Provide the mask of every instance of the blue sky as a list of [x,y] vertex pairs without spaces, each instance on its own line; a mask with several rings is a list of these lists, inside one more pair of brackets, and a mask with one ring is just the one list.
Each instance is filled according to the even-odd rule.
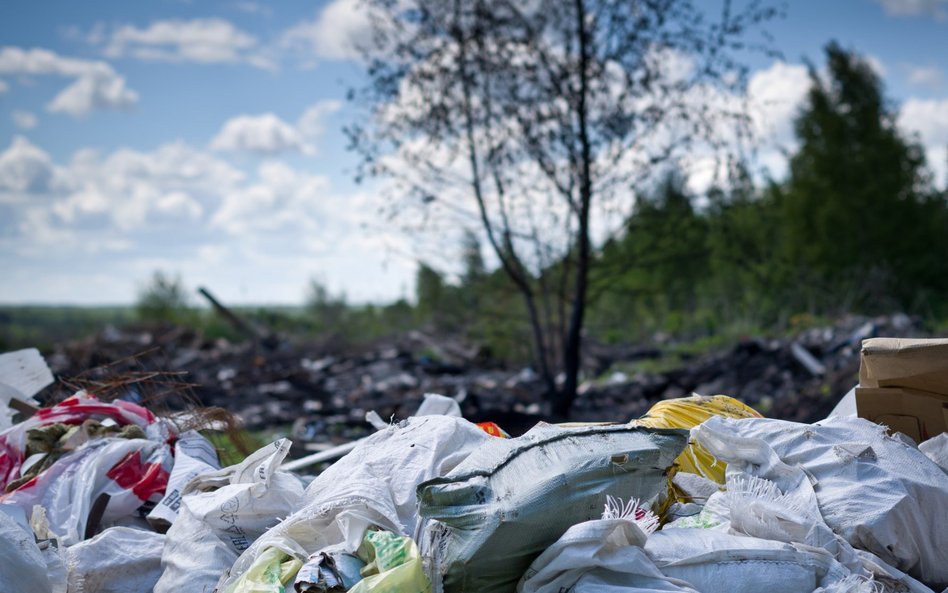
[[[187,286],[206,285],[230,303],[299,303],[312,276],[355,301],[383,301],[411,295],[416,251],[409,236],[386,230],[374,215],[381,200],[372,187],[353,183],[354,156],[346,152],[341,127],[353,114],[343,98],[361,74],[350,44],[367,30],[354,1],[260,3],[248,1],[58,2],[6,0],[0,5],[0,278],[0,303],[128,303],[156,268],[181,274]],[[805,58],[821,65],[821,49],[831,38],[868,56],[884,79],[888,94],[903,108],[899,123],[907,133],[919,133],[941,185],[945,182],[948,140],[948,0],[803,0],[788,3],[787,17],[769,26],[786,63],[755,57],[751,91],[774,149],[760,157],[779,175],[782,166],[779,148],[793,145],[789,126],[806,86]]]

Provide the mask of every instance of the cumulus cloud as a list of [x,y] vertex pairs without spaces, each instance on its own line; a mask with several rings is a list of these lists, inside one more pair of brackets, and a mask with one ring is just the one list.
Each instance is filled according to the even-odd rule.
[[46,236],[62,243],[68,232],[94,229],[103,240],[109,237],[128,240],[132,234],[151,232],[171,223],[177,238],[181,223],[194,223],[196,230],[205,225],[224,233],[250,235],[294,228],[303,231],[313,231],[322,225],[330,183],[326,177],[299,171],[281,162],[264,161],[251,176],[212,153],[179,142],[163,145],[150,152],[121,148],[105,155],[90,149],[79,150],[68,162],[56,165],[48,154],[22,137],[16,137],[8,148],[0,153],[0,203],[18,204],[23,209],[19,217],[22,231],[40,241]]
[[793,123],[805,99],[810,87],[809,71],[803,65],[776,62],[769,67],[754,73],[748,83],[748,98],[753,119],[755,126],[764,139],[783,145],[790,145],[794,139]]
[[63,223],[80,223],[84,217],[99,216],[106,218],[116,228],[122,231],[131,231],[158,217],[197,220],[205,210],[200,200],[214,201],[218,193],[237,186],[244,177],[243,173],[226,162],[182,143],[165,144],[152,152],[142,152],[124,148],[115,151],[104,158],[94,151],[86,150],[78,152],[62,171],[62,184],[65,188],[56,194],[53,211]]
[[108,57],[129,57],[150,61],[185,62],[212,64],[244,62],[262,68],[274,68],[274,63],[255,50],[260,46],[256,37],[235,27],[231,22],[218,18],[187,20],[162,20],[153,22],[142,28],[131,25],[123,25],[113,30],[109,36],[104,51]]
[[271,112],[259,115],[242,115],[229,119],[211,142],[211,148],[220,151],[240,151],[268,155],[272,155],[284,152],[295,152],[310,153],[314,150],[305,142],[301,132]]
[[325,130],[325,121],[327,117],[339,111],[342,107],[342,103],[337,100],[324,100],[316,103],[307,108],[300,117],[297,123],[297,127],[302,135],[308,139],[314,140],[320,138]]
[[371,21],[363,5],[357,0],[333,0],[322,9],[315,19],[301,22],[287,30],[281,37],[280,44],[283,48],[300,53],[301,55],[332,60],[351,60],[359,58],[358,46],[368,40],[371,33]]
[[38,125],[38,119],[36,115],[30,112],[17,110],[11,113],[11,118],[15,126],[21,129],[26,130],[32,129]]
[[64,113],[77,118],[87,115],[94,109],[104,109],[125,108],[137,103],[138,94],[127,87],[125,79],[105,62],[63,57],[47,49],[37,48],[27,49],[7,46],[0,49],[0,74],[25,75],[54,75],[75,79],[72,83],[64,89],[47,104],[47,110],[56,113]]
[[888,15],[899,17],[922,16],[932,17],[940,19],[944,19],[948,13],[948,0],[877,0]]
[[7,149],[0,153],[0,195],[4,194],[43,193],[50,188],[55,172],[51,159],[47,153],[21,136],[15,136]]
[[320,219],[313,214],[320,212],[322,202],[321,197],[329,194],[330,184],[328,178],[296,171],[284,163],[269,161],[261,164],[257,171],[257,181],[225,196],[222,204],[211,220],[211,224],[232,234],[244,234],[254,231],[273,231],[280,228],[293,227],[312,232],[320,229]]

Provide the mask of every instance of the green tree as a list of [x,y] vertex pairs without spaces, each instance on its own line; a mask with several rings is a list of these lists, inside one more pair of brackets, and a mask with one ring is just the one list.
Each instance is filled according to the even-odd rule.
[[884,309],[896,306],[917,306],[921,288],[942,290],[948,281],[946,272],[945,227],[937,228],[939,209],[944,210],[944,201],[935,197],[921,146],[904,137],[895,125],[896,111],[884,97],[882,83],[867,61],[831,42],[826,48],[827,78],[811,67],[811,89],[804,109],[795,125],[801,148],[790,160],[790,175],[783,191],[778,194],[782,215],[783,244],[796,272],[788,291],[797,296],[797,307],[819,312],[853,308]]
[[424,263],[419,263],[418,269],[416,273],[416,293],[417,303],[416,310],[421,320],[429,322],[436,326],[440,326],[440,322],[444,315],[445,311],[447,287],[441,274],[431,267]]
[[319,280],[314,278],[310,282],[305,299],[305,307],[318,332],[335,334],[342,333],[349,316],[349,309],[347,305],[345,295],[333,295],[325,285]]
[[185,288],[179,275],[173,276],[157,269],[153,274],[150,282],[139,290],[136,306],[137,316],[142,320],[154,322],[181,322],[189,306],[189,299]]

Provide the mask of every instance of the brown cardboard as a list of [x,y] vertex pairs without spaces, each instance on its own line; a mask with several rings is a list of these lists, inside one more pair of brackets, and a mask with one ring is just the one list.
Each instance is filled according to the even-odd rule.
[[855,394],[857,415],[886,426],[909,436],[919,443],[948,430],[948,339],[920,339],[874,338],[863,341],[860,364],[860,382]]
[[948,394],[948,339],[921,339],[873,338],[863,341],[862,346],[859,381],[860,387],[900,387],[935,393]]
[[948,430],[948,395],[938,394],[903,388],[875,388],[857,387],[855,394],[858,416],[887,426],[894,431],[902,432],[919,443]]

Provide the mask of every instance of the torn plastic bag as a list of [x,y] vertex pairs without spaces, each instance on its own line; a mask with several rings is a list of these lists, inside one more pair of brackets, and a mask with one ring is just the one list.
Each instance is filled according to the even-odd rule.
[[92,538],[66,548],[65,553],[68,574],[67,579],[70,593],[118,593],[151,592],[161,573],[161,558],[165,536],[154,532],[124,527],[112,527]]
[[163,497],[147,516],[148,521],[162,531],[166,530],[173,522],[178,512],[184,487],[196,476],[220,469],[220,464],[215,446],[196,431],[191,430],[180,434],[174,446],[174,464],[168,479],[168,484]]
[[462,418],[439,416],[412,417],[383,429],[360,442],[357,447],[314,479],[307,488],[304,496],[305,506],[262,536],[242,554],[220,584],[222,590],[234,583],[266,548],[277,547],[302,560],[331,546],[337,551],[356,552],[367,529],[373,526],[402,535],[414,536],[420,525],[417,513],[416,486],[423,481],[447,474],[483,443],[502,440],[490,436],[474,424]]
[[433,579],[442,578],[444,591],[451,593],[512,590],[531,562],[575,524],[598,518],[608,496],[640,500],[650,508],[667,496],[669,480],[668,469],[687,443],[688,431],[675,429],[652,429],[615,425],[562,428],[541,423],[517,439],[491,439],[448,475],[425,482],[418,489],[421,516],[430,521],[421,543],[423,556],[431,559]]
[[223,593],[285,593],[287,585],[293,581],[302,566],[303,562],[276,548],[267,548],[258,556],[248,570],[230,586],[223,589]]
[[612,513],[608,508],[602,519],[580,523],[569,528],[557,541],[534,560],[517,585],[517,593],[560,593],[566,591],[573,593],[640,593],[675,592],[698,593],[687,584],[663,575],[645,553],[643,549],[647,536],[657,524],[657,517],[649,513],[639,520],[635,520],[637,508],[632,505],[626,512]]
[[47,562],[36,542],[33,533],[25,530],[12,516],[0,510],[0,591],[5,592],[53,593],[53,587],[47,575]]
[[74,395],[51,407],[41,409],[30,418],[0,433],[0,491],[6,489],[10,483],[20,477],[22,466],[26,459],[27,434],[30,430],[59,423],[70,426],[82,424],[85,420],[105,420],[119,426],[135,425],[141,428],[146,438],[158,442],[164,442],[173,435],[167,423],[161,421],[145,408],[120,400],[108,403],[102,402],[82,390]]
[[[819,423],[808,425],[776,420],[756,419],[737,421],[714,417],[693,430],[693,436],[714,455],[728,463],[728,483],[741,474],[752,487],[745,494],[747,500],[758,500],[762,508],[769,507],[757,522],[736,516],[732,507],[732,526],[741,530],[756,529],[784,530],[781,523],[765,518],[780,506],[792,513],[810,515],[795,541],[801,541],[820,520],[854,547],[873,553],[886,563],[936,588],[948,585],[948,565],[944,555],[948,545],[948,524],[941,520],[942,510],[948,508],[948,475],[916,448],[887,435],[884,428],[861,418],[833,417]],[[762,497],[752,482],[755,477],[772,483],[774,492]],[[849,567],[848,559],[838,556]],[[823,545],[806,540],[809,545]],[[739,520],[748,524],[741,528]]]
[[162,559],[163,574],[155,587],[155,593],[179,593],[184,590],[212,590],[223,572],[263,533],[299,507],[304,491],[297,476],[277,470],[292,445],[288,439],[281,439],[253,453],[239,464],[197,476],[183,488],[179,513],[168,532]]
[[424,572],[421,557],[417,546],[411,538],[394,534],[390,532],[370,530],[366,534],[358,556],[368,564],[360,571],[363,578],[347,593],[430,593],[431,586]]
[[833,558],[832,554],[817,548],[809,548],[753,537],[734,535],[715,530],[699,529],[674,529],[660,531],[651,535],[645,545],[645,551],[661,572],[667,576],[686,582],[702,593],[788,593],[811,592],[820,587],[834,583],[850,576],[851,572]]
[[0,496],[0,504],[17,506],[30,516],[35,504],[45,508],[51,530],[59,536],[65,545],[75,544],[89,536],[96,526],[89,523],[90,515],[100,515],[98,521],[103,527],[132,515],[146,500],[158,501],[163,494],[173,462],[170,448],[165,442],[143,439],[99,438],[85,443],[73,452],[62,456],[55,463],[28,482],[12,492]]
[[360,572],[366,563],[353,554],[320,552],[311,556],[298,572],[294,586],[296,593],[346,593],[362,579]]

